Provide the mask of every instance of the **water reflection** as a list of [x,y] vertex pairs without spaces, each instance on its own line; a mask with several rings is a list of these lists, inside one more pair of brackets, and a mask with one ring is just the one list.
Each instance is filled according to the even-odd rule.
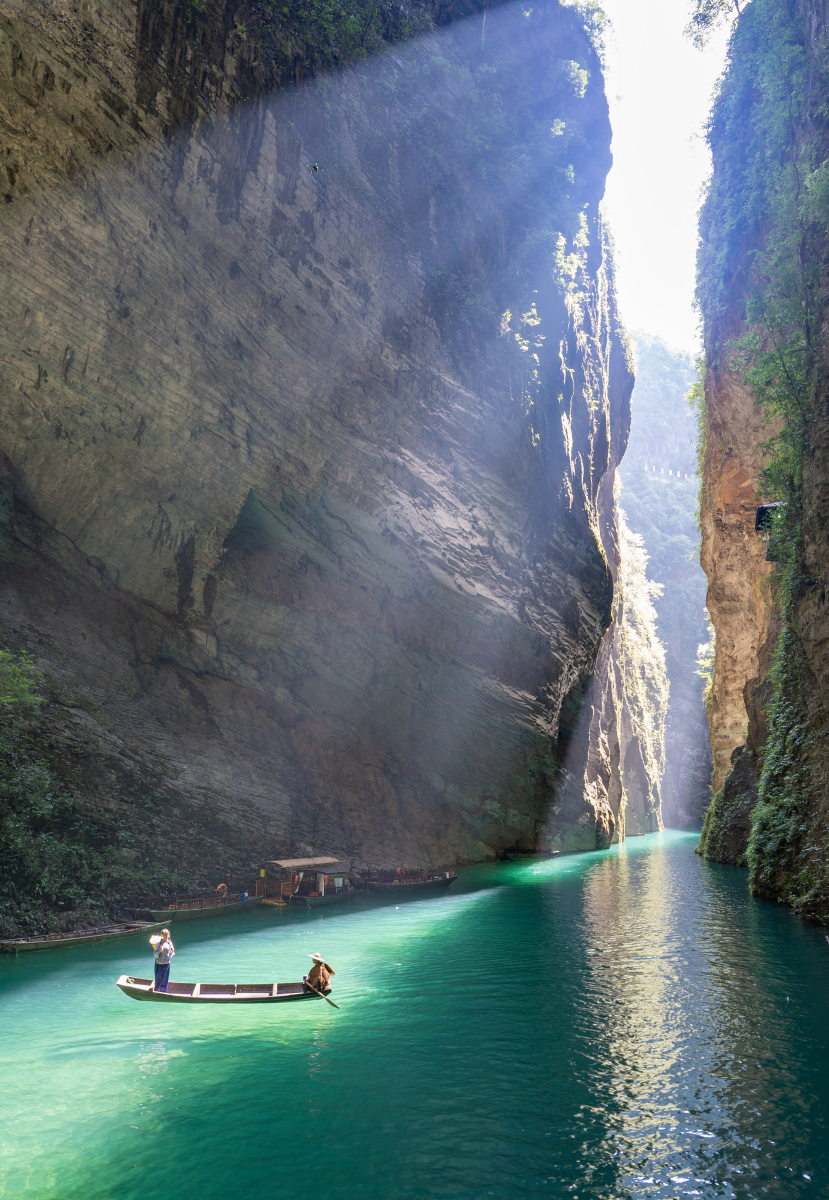
[[172,1141],[178,1190],[209,1196],[256,1190],[302,1191],[322,1159],[327,1200],[384,1197],[441,1200],[505,1200],[542,1195],[588,1200],[699,1196],[761,1200],[826,1194],[829,1175],[823,1112],[829,1099],[829,1059],[825,1018],[829,963],[822,931],[803,926],[777,907],[747,897],[744,873],[703,863],[693,854],[693,837],[667,834],[631,841],[610,851],[537,864],[477,867],[464,872],[457,894],[430,901],[259,923],[242,937],[231,921],[224,939],[193,936],[180,950],[197,977],[262,977],[263,964],[295,963],[319,946],[337,969],[339,1011],[306,1005],[295,1012],[196,1010],[134,1004],[113,988],[121,964],[108,958],[42,971],[35,963],[0,964],[1,1016],[7,1031],[0,1137],[18,1151],[0,1165],[0,1195],[159,1200],[171,1193],[156,1160],[159,1138]]
[[780,924],[781,913],[743,893],[744,877],[689,857],[681,861],[664,854],[642,856],[630,842],[584,877],[579,927],[585,985],[580,998],[581,1036],[595,1085],[594,1103],[581,1108],[575,1119],[583,1131],[581,1169],[569,1187],[596,1195],[597,1182],[624,1195],[798,1195],[813,1182],[815,1134],[823,1123],[797,1021],[782,1007],[793,1003],[780,979],[782,962],[791,958],[786,934],[804,935],[803,928]]

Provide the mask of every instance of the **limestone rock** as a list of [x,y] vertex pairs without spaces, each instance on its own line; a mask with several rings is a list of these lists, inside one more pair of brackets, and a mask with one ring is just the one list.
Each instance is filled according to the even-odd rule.
[[[340,73],[281,89],[236,30],[229,6],[212,4],[217,22],[175,30],[145,5],[55,3],[6,10],[0,40],[0,128],[9,193],[0,217],[0,382],[4,413],[2,444],[16,509],[6,528],[1,616],[8,635],[32,648],[54,681],[85,700],[62,710],[86,730],[88,802],[122,804],[126,820],[217,831],[215,852],[175,842],[175,862],[191,876],[249,872],[251,861],[308,847],[366,864],[479,860],[500,847],[533,842],[547,818],[564,842],[594,847],[606,800],[581,791],[587,753],[564,766],[598,648],[610,620],[614,545],[613,472],[625,447],[632,379],[616,316],[612,272],[598,210],[609,162],[610,129],[599,63],[575,11],[551,2],[527,15],[506,6],[473,18]],[[45,716],[58,746],[68,737],[54,701]],[[147,814],[142,815],[137,780],[152,775]]]
[[[784,901],[806,918],[829,920],[829,874],[827,868],[829,785],[825,752],[829,674],[826,577],[829,569],[826,390],[826,210],[798,209],[800,189],[807,193],[826,172],[829,155],[822,119],[829,87],[825,68],[829,31],[823,6],[808,0],[792,5],[762,0],[741,15],[731,44],[729,64],[711,121],[714,172],[702,224],[701,278],[708,366],[706,484],[703,505],[703,563],[709,578],[709,606],[717,631],[716,669],[710,714],[717,784],[724,784],[707,815],[701,850],[711,857],[748,863],[750,887],[758,894]],[[753,530],[757,503],[768,498],[786,501],[785,519],[766,545]],[[774,451],[774,494],[763,495],[760,471],[769,461],[769,439],[780,432],[785,414],[787,437]],[[799,373],[778,368],[795,349]],[[766,353],[775,363],[771,376],[761,374]],[[776,177],[766,169],[773,160],[785,165]]]
[[763,447],[770,434],[753,394],[729,371],[718,366],[710,370],[707,381],[707,445],[701,513],[702,539],[701,562],[708,578],[707,604],[716,633],[715,671],[709,713],[714,770],[711,791],[718,792],[729,769],[734,751],[745,743],[749,725],[745,690],[759,684],[761,657],[767,657],[771,624],[770,579],[775,566],[766,560],[766,545],[754,530],[757,506],[764,498],[757,479],[766,459]]

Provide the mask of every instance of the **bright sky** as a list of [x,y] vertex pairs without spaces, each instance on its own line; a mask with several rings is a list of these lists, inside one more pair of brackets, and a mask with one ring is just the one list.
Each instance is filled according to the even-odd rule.
[[603,0],[602,6],[614,25],[608,39],[607,88],[613,127],[614,166],[609,177],[605,205],[616,243],[617,278],[622,317],[627,328],[660,336],[678,349],[696,351],[698,345],[697,318],[693,306],[698,210],[702,188],[711,168],[703,133],[713,88],[724,64],[727,30],[716,33],[704,51],[698,51],[682,34],[692,6],[691,0]]

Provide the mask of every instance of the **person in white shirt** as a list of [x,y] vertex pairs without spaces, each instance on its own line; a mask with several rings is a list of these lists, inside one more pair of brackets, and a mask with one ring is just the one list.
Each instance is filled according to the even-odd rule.
[[160,939],[154,945],[155,970],[154,990],[160,992],[167,992],[170,972],[170,962],[175,953],[169,929],[162,930]]

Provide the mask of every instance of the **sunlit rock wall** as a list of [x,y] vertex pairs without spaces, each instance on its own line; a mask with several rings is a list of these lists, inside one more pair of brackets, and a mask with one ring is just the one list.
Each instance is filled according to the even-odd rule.
[[[709,714],[714,767],[711,790],[719,791],[730,768],[733,753],[744,744],[748,733],[751,693],[761,682],[761,663],[766,659],[771,617],[770,577],[774,566],[766,560],[766,545],[754,530],[757,506],[764,499],[758,479],[764,460],[763,446],[768,437],[763,414],[752,394],[718,356],[707,375],[707,439],[701,509],[702,544],[701,561],[708,578],[707,604],[716,633],[716,660]],[[736,336],[741,332],[738,322],[731,328],[718,329],[718,337]]]
[[[665,730],[670,692],[663,645],[658,637],[653,595],[660,590],[647,578],[648,558],[640,539],[624,524],[624,514],[619,514],[619,543],[608,556],[613,565],[614,585],[613,623],[603,637],[585,705],[591,717],[586,739],[587,755],[583,787],[597,811],[606,816],[600,844],[609,844],[663,829],[663,792],[666,761]],[[569,789],[576,782],[568,779]]]
[[[714,688],[710,711],[717,791],[706,818],[700,850],[711,858],[749,866],[753,891],[784,902],[806,917],[829,920],[829,774],[826,767],[828,642],[827,637],[827,581],[829,566],[827,467],[827,247],[829,147],[825,117],[829,83],[825,5],[811,0],[760,0],[745,8],[732,39],[728,69],[714,107],[711,128],[714,170],[702,221],[701,292],[705,320],[707,441],[702,560],[709,579],[709,605],[717,634]],[[757,502],[783,499],[787,514],[768,546],[754,531]],[[762,370],[752,378],[745,372],[760,362]],[[776,440],[785,423],[787,438]]]
[[658,635],[665,647],[665,666],[671,686],[665,730],[665,771],[660,790],[663,820],[667,827],[699,828],[710,799],[711,759],[709,733],[698,661],[700,647],[710,639],[705,619],[706,578],[698,562],[699,530],[697,512],[700,484],[697,459],[698,413],[687,401],[696,374],[692,355],[676,351],[661,340],[639,334],[636,339],[636,383],[632,399],[631,432],[620,478],[619,504],[632,531],[641,535],[649,557],[648,576],[662,586],[662,594],[654,597]]
[[583,796],[585,752],[582,698],[610,615],[615,538],[611,478],[626,441],[631,377],[620,335],[598,207],[609,162],[610,129],[599,63],[575,11],[554,4],[490,10],[316,82],[296,84],[261,66],[268,47],[239,25],[244,6],[213,4],[184,18],[175,6],[56,3],[5,7],[0,35],[0,133],[6,202],[0,214],[0,360],[7,506],[0,615],[10,641],[30,647],[51,678],[44,718],[54,765],[91,805],[115,805],[147,831],[146,847],[197,877],[244,876],[256,858],[306,850],[346,855],[358,865],[479,860],[505,845],[533,845],[546,820],[558,845],[591,848],[614,833],[605,795]]

